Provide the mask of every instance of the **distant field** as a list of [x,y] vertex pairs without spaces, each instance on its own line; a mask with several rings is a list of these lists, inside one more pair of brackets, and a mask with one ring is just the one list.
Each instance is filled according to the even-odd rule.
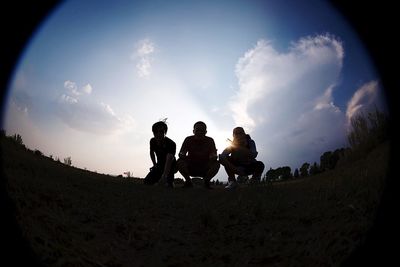
[[71,167],[34,154],[14,145],[6,140],[2,140],[2,153],[9,192],[17,207],[17,219],[34,252],[45,266],[338,266],[365,240],[366,234],[373,224],[388,169],[389,144],[383,144],[362,159],[347,165],[343,164],[335,170],[292,182],[274,183],[267,186],[243,186],[234,191],[225,191],[221,185],[209,191],[199,186],[191,189],[185,189],[178,186],[173,189],[143,185],[139,180],[118,178],[94,173]]

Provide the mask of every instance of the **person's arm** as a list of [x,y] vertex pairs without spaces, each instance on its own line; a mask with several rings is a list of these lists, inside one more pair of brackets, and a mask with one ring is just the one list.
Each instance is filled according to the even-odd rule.
[[154,167],[155,165],[156,167],[156,159],[154,151],[151,150],[150,153],[150,157]]
[[178,153],[179,158],[185,158],[187,154],[188,150],[187,145],[187,138],[186,138],[183,143],[180,150],[179,155]]
[[228,147],[224,149],[223,152],[219,155],[219,159],[226,159],[229,155],[230,154],[232,149],[231,147]]
[[150,142],[150,157],[153,164],[153,167],[156,166],[156,157],[155,152],[153,148],[153,144],[151,140]]
[[209,157],[212,160],[216,160],[218,155],[217,156],[217,151],[215,143],[213,139],[211,139],[212,143],[211,141],[211,151]]
[[164,170],[162,176],[162,178],[167,178],[170,173],[173,160],[174,160],[176,151],[176,143],[169,139],[167,139],[167,148],[166,153],[167,151],[165,162]]
[[172,163],[173,161],[174,156],[172,154],[168,153],[166,156],[166,161],[163,174],[162,173],[162,178],[166,178],[170,172]]
[[256,158],[258,154],[254,140],[250,139],[249,141],[248,139],[249,144],[250,156],[254,159]]

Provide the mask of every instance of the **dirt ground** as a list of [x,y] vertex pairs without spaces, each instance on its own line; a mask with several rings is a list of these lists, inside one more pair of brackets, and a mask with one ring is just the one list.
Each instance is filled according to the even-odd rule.
[[5,146],[4,168],[7,178],[9,193],[17,208],[17,219],[24,235],[37,256],[45,266],[339,266],[365,241],[366,235],[373,224],[386,176],[389,145],[385,144],[363,159],[311,177],[287,182],[253,186],[243,185],[236,190],[227,191],[221,185],[208,190],[198,185],[193,188],[183,188],[178,185],[172,189],[159,186],[148,186],[141,184],[140,180],[118,178],[77,169]]

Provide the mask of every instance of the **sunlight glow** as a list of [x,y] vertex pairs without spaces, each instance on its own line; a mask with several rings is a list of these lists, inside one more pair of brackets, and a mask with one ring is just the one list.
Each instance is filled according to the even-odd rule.
[[[301,10],[311,23],[288,19],[289,11],[298,10],[294,0],[292,5],[277,3],[276,15],[268,16],[275,11],[270,1],[178,1],[160,2],[156,9],[152,1],[126,1],[123,6],[119,1],[93,5],[92,1],[78,1],[67,1],[46,21],[27,47],[15,72],[6,109],[4,129],[10,134],[19,133],[29,147],[60,158],[71,157],[74,166],[116,175],[129,171],[133,176],[144,177],[152,163],[149,156],[149,142],[152,137],[151,126],[161,118],[168,118],[168,135],[176,144],[178,152],[185,138],[193,134],[193,123],[203,120],[207,126],[207,135],[214,139],[219,154],[227,147],[232,145],[232,129],[240,125],[253,138],[259,153],[257,159],[265,163],[266,169],[289,165],[293,168],[306,161],[318,161],[321,153],[346,143],[345,122],[356,112],[375,104],[380,83],[356,37],[339,23],[339,19],[333,16],[327,8],[318,10],[330,19],[322,20],[315,16],[314,6],[304,3]],[[216,178],[222,180],[228,179],[223,167]]]

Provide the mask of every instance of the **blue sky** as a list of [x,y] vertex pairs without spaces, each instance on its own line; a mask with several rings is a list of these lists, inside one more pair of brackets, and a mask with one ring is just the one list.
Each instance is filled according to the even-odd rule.
[[[27,146],[62,159],[71,155],[73,166],[110,174],[121,174],[127,170],[138,176],[145,176],[151,164],[149,156],[149,141],[152,136],[151,125],[160,119],[168,118],[169,131],[167,135],[176,142],[179,149],[185,137],[192,134],[192,125],[202,119],[208,126],[208,135],[214,138],[219,152],[223,150],[234,126],[243,126],[256,142],[259,154],[267,169],[289,165],[293,170],[305,162],[319,161],[319,157],[323,152],[345,146],[349,120],[358,112],[367,110],[376,105],[381,109],[385,108],[381,83],[365,49],[345,19],[324,1],[64,1],[41,25],[32,37],[20,59],[10,86],[3,126],[8,134],[19,133]],[[216,178],[226,181],[226,175],[222,168]]]

